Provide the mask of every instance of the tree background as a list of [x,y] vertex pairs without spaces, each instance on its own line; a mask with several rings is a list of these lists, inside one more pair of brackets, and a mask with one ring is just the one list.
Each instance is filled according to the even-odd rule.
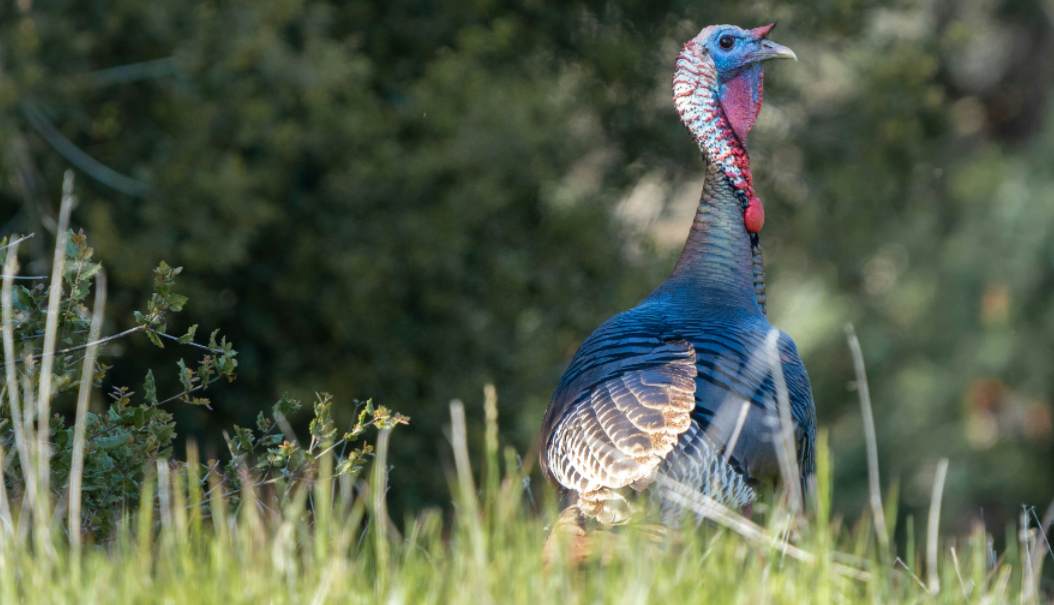
[[[765,109],[750,142],[757,184],[769,214],[764,236],[773,322],[795,336],[813,379],[821,426],[829,430],[836,458],[836,507],[853,517],[864,505],[866,473],[858,407],[843,326],[855,323],[869,366],[885,484],[897,482],[903,512],[925,507],[937,458],[951,458],[944,517],[962,526],[978,518],[997,525],[1054,497],[1054,304],[1054,121],[1054,3],[1044,0],[741,2],[332,2],[292,0],[158,1],[11,0],[0,11],[0,218],[4,232],[37,232],[28,272],[46,272],[63,169],[75,167],[80,201],[74,215],[111,274],[110,331],[119,330],[150,286],[150,272],[160,258],[183,267],[189,314],[230,335],[240,350],[240,382],[213,392],[216,411],[176,408],[180,431],[222,454],[221,428],[250,420],[284,392],[309,400],[314,390],[331,391],[348,411],[353,397],[372,397],[413,417],[395,445],[392,501],[403,512],[441,502],[449,462],[443,430],[450,398],[460,398],[480,417],[483,384],[498,386],[503,430],[530,464],[534,435],[550,392],[578,343],[606,317],[635,303],[662,279],[686,234],[701,184],[702,160],[671,107],[669,81],[678,46],[708,23],[781,24],[772,37],[794,48],[802,60],[768,68]],[[115,384],[135,384],[145,369],[176,361],[142,339],[108,347]]]

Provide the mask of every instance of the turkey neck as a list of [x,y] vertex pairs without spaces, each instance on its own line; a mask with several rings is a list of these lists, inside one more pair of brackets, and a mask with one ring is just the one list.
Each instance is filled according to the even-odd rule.
[[756,275],[760,268],[760,249],[756,244],[757,237],[748,233],[743,224],[743,209],[740,197],[725,175],[715,163],[708,162],[706,178],[701,197],[687,240],[667,284],[691,294],[693,298],[704,302],[762,310],[763,301],[757,282],[763,283],[763,276]]
[[[678,286],[671,290],[661,286],[657,293],[689,293],[693,300],[705,303],[727,305],[764,313],[765,287],[763,260],[757,233],[747,232],[744,213],[750,205],[761,206],[754,192],[749,158],[744,143],[760,108],[762,74],[758,65],[752,77],[750,86],[756,86],[756,97],[749,103],[745,95],[754,94],[750,88],[735,87],[729,98],[728,81],[722,83],[711,59],[694,41],[689,41],[678,56],[673,81],[673,100],[681,120],[693,136],[707,163],[705,184],[692,227],[682,253],[667,284]],[[733,112],[738,120],[730,121],[721,100],[722,85],[733,108],[749,107],[749,112]]]

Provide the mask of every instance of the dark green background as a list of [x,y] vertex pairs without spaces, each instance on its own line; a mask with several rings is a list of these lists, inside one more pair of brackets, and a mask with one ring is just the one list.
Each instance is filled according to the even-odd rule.
[[[412,416],[414,425],[395,437],[393,502],[404,512],[445,500],[447,403],[457,396],[478,419],[485,382],[498,386],[504,433],[527,453],[548,396],[576,345],[602,320],[645,295],[669,268],[687,227],[703,166],[671,107],[671,64],[680,44],[710,22],[781,23],[773,37],[795,49],[802,61],[770,66],[765,109],[751,142],[757,187],[769,210],[764,242],[769,262],[771,317],[797,339],[813,378],[821,425],[829,431],[836,456],[836,506],[855,517],[866,488],[860,421],[842,326],[855,323],[869,363],[885,482],[898,481],[906,510],[926,506],[936,459],[951,458],[944,517],[961,527],[976,517],[1003,524],[1025,504],[1043,505],[1053,497],[1054,223],[1054,5],[1038,0],[763,2],[528,2],[76,1],[10,0],[0,11],[0,211],[4,231],[37,231],[29,271],[43,271],[64,168],[76,159],[80,205],[73,214],[111,273],[110,331],[122,330],[149,285],[150,270],[160,258],[185,267],[186,317],[230,334],[241,352],[241,380],[214,391],[215,413],[177,408],[181,430],[220,452],[219,429],[247,421],[284,391],[309,399],[313,390],[331,390],[343,404],[368,395]],[[116,382],[137,385],[146,367],[172,367],[178,352],[154,350],[143,338],[110,347]]]

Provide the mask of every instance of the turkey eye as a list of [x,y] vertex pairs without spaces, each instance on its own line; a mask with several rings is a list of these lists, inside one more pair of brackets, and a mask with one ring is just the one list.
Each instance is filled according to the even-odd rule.
[[721,36],[719,40],[719,45],[722,49],[727,50],[732,48],[734,44],[734,38],[730,35],[726,35]]

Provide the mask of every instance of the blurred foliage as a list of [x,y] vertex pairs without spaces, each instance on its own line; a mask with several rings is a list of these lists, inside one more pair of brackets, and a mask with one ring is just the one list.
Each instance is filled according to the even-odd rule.
[[[60,172],[71,163],[88,177],[74,220],[89,230],[116,283],[110,318],[126,317],[138,302],[153,259],[166,257],[188,268],[189,307],[239,342],[240,389],[215,395],[216,415],[189,407],[177,421],[218,444],[217,427],[251,420],[279,392],[305,396],[317,388],[379,396],[415,418],[393,452],[395,505],[418,506],[443,494],[447,400],[469,399],[488,381],[500,386],[508,436],[528,452],[546,399],[573,349],[601,320],[646,295],[671,264],[677,245],[654,234],[698,183],[700,159],[669,103],[670,70],[678,46],[707,22],[781,23],[774,37],[797,50],[801,63],[770,68],[765,109],[751,142],[759,191],[769,207],[765,243],[774,321],[797,338],[814,381],[821,423],[831,427],[839,508],[858,511],[865,490],[863,442],[842,325],[855,322],[868,360],[886,481],[899,480],[906,512],[926,504],[936,458],[952,458],[945,518],[1005,521],[1022,502],[1039,504],[1052,498],[1054,309],[1047,300],[1054,285],[1053,101],[1054,8],[1044,0],[745,2],[469,2],[304,2],[300,0],[90,3],[19,0],[0,17],[0,171],[0,206],[7,230],[46,231],[52,223]],[[149,345],[127,341],[114,381],[129,382],[156,359]],[[625,210],[641,182],[651,182],[647,219]],[[353,421],[353,407],[334,410]]]

